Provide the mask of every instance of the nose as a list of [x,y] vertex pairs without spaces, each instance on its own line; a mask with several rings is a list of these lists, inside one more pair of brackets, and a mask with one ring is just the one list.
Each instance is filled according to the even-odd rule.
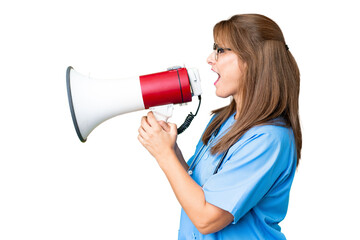
[[214,65],[216,61],[215,58],[215,51],[214,51],[208,56],[207,61],[207,63],[210,65]]

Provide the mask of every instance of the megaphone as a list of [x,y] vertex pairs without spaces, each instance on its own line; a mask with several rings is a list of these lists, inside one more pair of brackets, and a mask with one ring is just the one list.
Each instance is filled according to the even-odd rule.
[[[85,142],[88,136],[98,125],[107,120],[118,115],[146,109],[153,110],[157,120],[162,120],[166,121],[172,114],[173,105],[192,101],[192,96],[198,96],[200,101],[202,92],[200,82],[200,78],[198,70],[193,68],[177,67],[169,68],[167,71],[139,76],[120,79],[96,79],[79,73],[70,66],[67,69],[66,76],[68,99],[73,122],[77,135],[81,142]],[[188,118],[185,122],[189,122]]]

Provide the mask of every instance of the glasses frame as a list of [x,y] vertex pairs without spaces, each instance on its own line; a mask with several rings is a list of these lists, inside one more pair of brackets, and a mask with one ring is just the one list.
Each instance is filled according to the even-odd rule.
[[215,60],[217,61],[219,57],[218,56],[218,55],[223,53],[226,51],[224,50],[229,51],[233,51],[229,48],[225,48],[219,47],[215,42],[213,45],[213,49],[215,53]]

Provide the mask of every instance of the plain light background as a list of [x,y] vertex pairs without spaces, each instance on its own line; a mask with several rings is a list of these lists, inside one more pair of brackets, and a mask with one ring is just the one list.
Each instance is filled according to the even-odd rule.
[[[292,188],[288,213],[281,226],[288,239],[360,239],[358,228],[360,211],[359,176],[360,147],[359,84],[359,8],[356,1],[209,1],[139,1],[81,1],[77,0],[47,1],[13,1],[0,3],[0,214],[0,240],[47,239],[87,240],[94,239],[176,239],[179,223],[180,207],[165,177],[156,162],[137,140],[137,131],[143,111],[121,115],[102,124],[91,133],[86,143],[80,143],[74,129],[68,105],[65,80],[66,68],[70,65],[83,74],[101,78],[119,78],[158,72],[174,65],[184,65],[199,68],[204,93],[201,109],[190,128],[177,138],[186,159],[192,155],[196,144],[210,117],[210,110],[229,104],[229,99],[220,99],[215,96],[213,83],[215,78],[205,60],[212,50],[212,27],[219,21],[241,13],[261,13],[275,20],[282,28],[286,41],[297,61],[301,72],[300,110],[303,133],[303,147],[302,158]],[[172,121],[180,125],[190,111],[195,111],[198,102],[195,98],[189,105],[176,107]]]

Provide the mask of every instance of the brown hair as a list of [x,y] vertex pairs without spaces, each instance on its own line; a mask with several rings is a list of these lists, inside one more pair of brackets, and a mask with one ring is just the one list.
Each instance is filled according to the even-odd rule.
[[[228,148],[237,142],[244,133],[252,127],[259,125],[272,124],[277,124],[271,121],[279,117],[283,118],[287,127],[291,127],[294,133],[297,152],[297,166],[301,157],[302,137],[298,111],[298,104],[300,84],[300,73],[296,62],[289,50],[286,44],[281,30],[275,22],[265,16],[256,14],[244,14],[242,15],[236,15],[227,20],[221,21],[214,26],[214,38],[216,42],[226,43],[232,50],[245,64],[245,69],[242,82],[239,86],[239,90],[241,98],[241,107],[238,117],[231,130],[226,133],[211,149],[212,154],[217,154],[225,152]],[[230,105],[213,111],[215,117],[203,134],[202,141],[207,144],[212,134],[237,110],[234,98]]]

